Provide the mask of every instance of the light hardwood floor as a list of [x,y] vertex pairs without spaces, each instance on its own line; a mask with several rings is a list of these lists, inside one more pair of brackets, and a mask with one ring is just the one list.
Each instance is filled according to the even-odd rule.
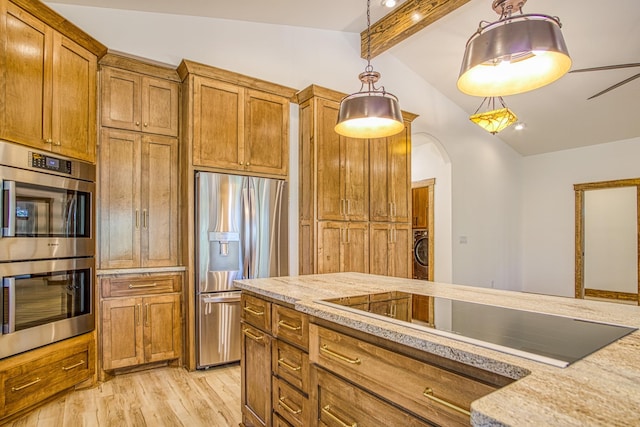
[[76,427],[133,426],[137,427],[150,426],[222,427],[237,426],[241,420],[240,397],[240,367],[236,364],[202,371],[189,372],[181,368],[168,367],[121,375],[90,389],[75,391],[37,409],[7,425],[15,427]]

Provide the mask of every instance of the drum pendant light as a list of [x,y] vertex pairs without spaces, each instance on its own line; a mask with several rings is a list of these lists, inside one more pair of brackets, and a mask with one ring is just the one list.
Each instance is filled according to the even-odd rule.
[[367,0],[367,65],[363,73],[359,75],[361,86],[360,91],[347,96],[341,100],[337,123],[334,129],[340,135],[353,138],[380,138],[390,136],[401,132],[404,128],[403,119],[397,97],[385,91],[384,87],[376,88],[375,83],[380,79],[380,73],[373,70],[370,61],[370,0]]
[[[494,0],[491,7],[501,16],[498,21],[490,23],[482,20],[477,30],[468,40],[457,85],[460,91],[468,95],[487,97],[504,96],[527,92],[549,84],[558,79],[568,72],[572,63],[560,29],[561,25],[559,18],[538,14],[522,14],[522,7],[527,0]],[[516,9],[521,14],[511,15]]]

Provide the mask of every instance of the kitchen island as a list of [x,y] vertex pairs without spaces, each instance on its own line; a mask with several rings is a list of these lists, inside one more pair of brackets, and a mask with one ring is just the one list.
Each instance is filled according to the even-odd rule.
[[[434,331],[412,327],[402,322],[328,304],[323,301],[376,293],[401,292],[509,308],[530,312],[537,312],[638,328],[640,324],[640,307],[626,305],[446,284],[355,273],[331,274],[235,281],[247,296],[282,304],[290,318],[295,312],[307,315],[311,323],[319,323],[321,327],[334,325],[340,331],[398,344],[426,356],[451,361],[478,371],[510,379],[508,383],[470,403],[470,423],[475,426],[557,426],[630,426],[640,424],[640,332],[636,331],[562,368],[526,356],[511,354]],[[318,359],[318,354],[308,344],[311,362]],[[313,387],[309,387],[309,396],[314,396]],[[274,406],[280,404],[274,396]],[[396,380],[402,384],[403,377]]]

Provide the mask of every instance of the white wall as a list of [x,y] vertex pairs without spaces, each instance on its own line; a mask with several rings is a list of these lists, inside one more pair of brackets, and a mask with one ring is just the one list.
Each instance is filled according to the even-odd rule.
[[[433,135],[448,152],[451,160],[451,208],[453,215],[450,223],[442,218],[436,220],[436,237],[443,242],[440,236],[467,237],[467,244],[461,245],[455,240],[451,250],[438,248],[437,275],[439,280],[510,289],[520,289],[519,261],[516,255],[519,244],[519,204],[516,190],[520,182],[519,164],[520,156],[499,140],[469,122],[467,114],[391,55],[386,52],[373,60],[373,67],[382,74],[381,84],[398,96],[403,109],[420,115],[413,123],[413,132]],[[185,58],[292,87],[302,89],[313,83],[347,93],[353,92],[361,88],[357,77],[367,63],[359,57],[360,47],[359,34],[194,17],[87,7],[50,3],[51,7],[111,49],[124,52],[175,65]],[[439,271],[453,273],[440,276]],[[292,185],[297,178],[292,174]]]
[[412,164],[411,168],[412,182],[428,179],[435,178],[434,195],[434,236],[432,236],[434,244],[434,281],[448,283],[453,282],[452,254],[451,193],[451,183],[452,179],[451,172],[451,162],[445,148],[438,139],[427,133],[414,133],[412,137]]
[[640,137],[627,140],[546,154],[526,157],[522,160],[524,177],[522,213],[523,235],[523,291],[568,296],[574,296],[574,265],[575,211],[574,184],[640,177]]

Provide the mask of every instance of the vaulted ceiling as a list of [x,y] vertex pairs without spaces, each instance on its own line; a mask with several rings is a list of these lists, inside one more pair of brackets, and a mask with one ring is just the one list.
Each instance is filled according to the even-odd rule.
[[[640,73],[640,67],[568,74],[550,85],[534,91],[504,98],[507,104],[526,126],[519,132],[513,126],[501,132],[498,137],[524,155],[530,155],[632,138],[640,136],[640,77],[591,101],[586,98],[612,85]],[[529,0],[524,8],[524,13],[541,13],[559,17],[563,25],[562,31],[573,62],[573,69],[640,62],[640,0],[618,0],[611,2],[596,0]],[[61,3],[209,17],[315,28],[359,33],[366,28],[366,2],[362,0],[326,0],[319,2],[304,0],[244,0],[240,1],[200,0],[88,0],[55,0]],[[394,55],[469,114],[476,110],[483,99],[465,95],[457,90],[456,83],[466,42],[482,20],[492,21],[498,18],[491,8],[491,0],[472,0],[388,50],[388,54]],[[381,0],[372,0],[370,20],[374,23],[391,11],[381,5]]]

